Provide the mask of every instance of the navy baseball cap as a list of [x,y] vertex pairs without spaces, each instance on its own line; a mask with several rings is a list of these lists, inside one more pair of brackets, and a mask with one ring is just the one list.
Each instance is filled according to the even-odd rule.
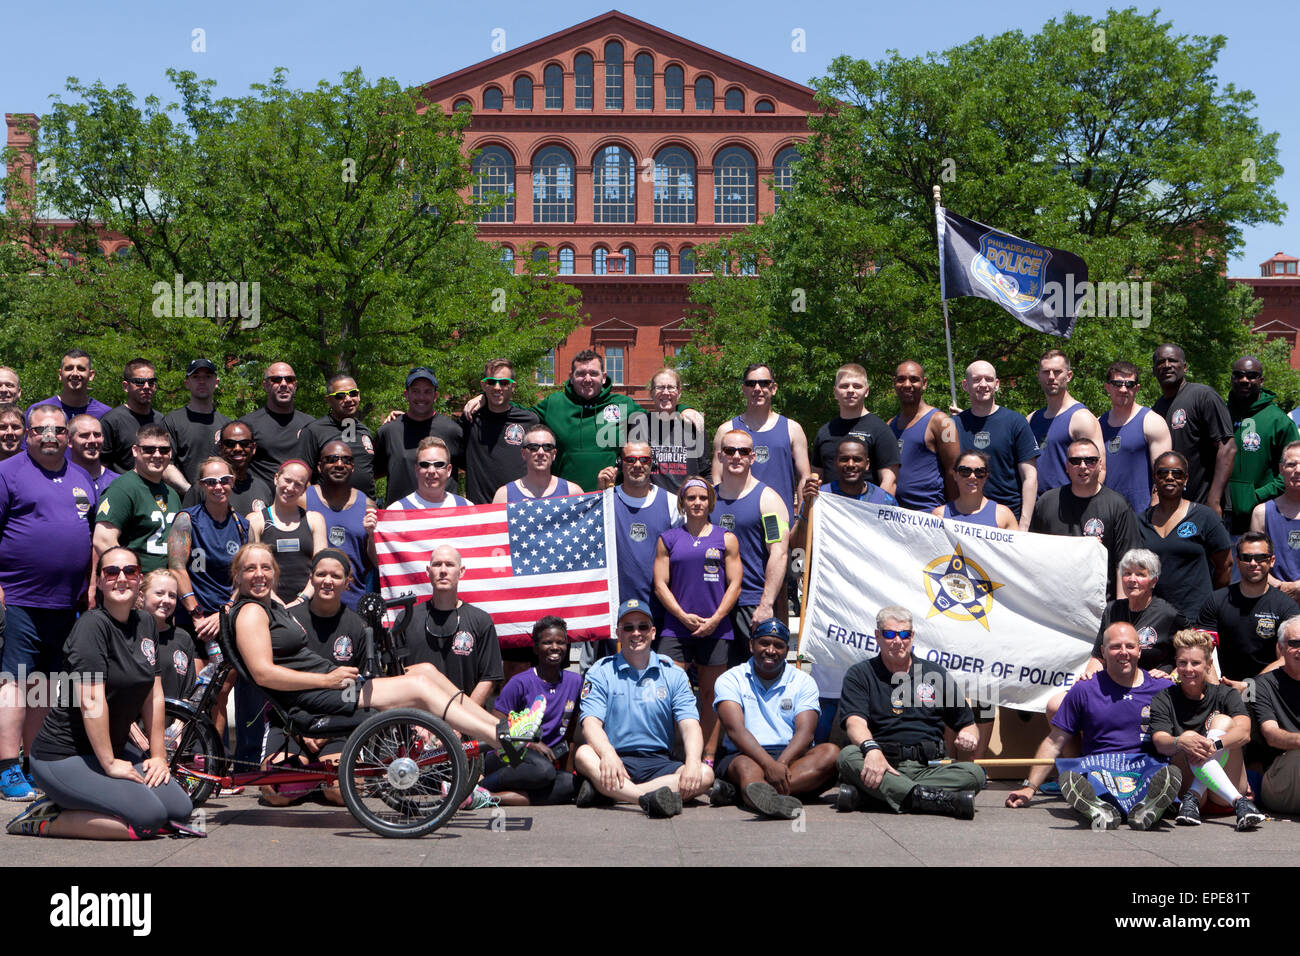
[[434,373],[429,368],[421,366],[413,368],[408,374],[405,381],[405,385],[408,389],[412,383],[422,378],[428,380],[436,390],[438,386],[438,381]]
[[639,612],[651,617],[648,603],[635,598],[626,600],[619,606],[616,619],[621,621],[626,614],[633,612]]
[[751,639],[769,636],[775,637],[789,645],[791,636],[787,626],[776,618],[769,618],[754,627],[751,632]]
[[189,362],[186,371],[186,378],[200,370],[206,370],[215,374],[218,370],[214,362],[206,358],[198,358]]

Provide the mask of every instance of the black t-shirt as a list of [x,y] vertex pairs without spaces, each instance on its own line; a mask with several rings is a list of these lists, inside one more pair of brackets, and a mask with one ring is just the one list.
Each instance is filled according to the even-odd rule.
[[1141,647],[1139,666],[1145,670],[1160,669],[1172,674],[1174,660],[1173,637],[1178,631],[1191,627],[1192,623],[1175,607],[1158,597],[1153,597],[1147,607],[1137,613],[1130,610],[1128,597],[1109,602],[1104,610],[1092,655],[1103,659],[1103,634],[1111,624],[1119,622],[1130,623],[1137,630]]
[[[273,503],[274,495],[272,487],[253,474],[250,466],[250,470],[243,479],[235,479],[230,498],[231,509],[243,517]],[[203,503],[201,486],[196,480],[187,492],[182,501],[183,507],[191,507]]]
[[1107,596],[1115,593],[1118,560],[1128,551],[1143,545],[1132,508],[1124,497],[1103,485],[1095,496],[1079,498],[1068,484],[1044,492],[1037,500],[1029,529],[1033,532],[1079,537],[1092,536],[1100,539],[1107,552]]
[[103,437],[100,459],[103,465],[118,473],[134,470],[134,459],[132,448],[139,428],[145,425],[160,422],[163,416],[154,408],[144,415],[135,414],[127,405],[123,404],[109,410],[100,420]]
[[346,420],[351,424],[350,433],[352,440],[348,441],[344,438],[344,427],[327,415],[311,422],[302,429],[298,454],[290,457],[299,457],[312,468],[312,481],[317,484],[320,479],[318,464],[321,449],[331,441],[345,440],[354,456],[354,468],[350,484],[371,498],[375,499],[374,442],[369,429],[358,419]]
[[411,664],[429,662],[463,692],[470,693],[480,681],[502,681],[503,665],[497,634],[490,616],[479,608],[469,604],[462,604],[454,610],[440,611],[426,601],[415,608],[405,634]]
[[526,467],[521,453],[527,429],[540,421],[532,410],[512,405],[503,413],[490,412],[485,404],[471,420],[462,420],[466,476],[465,497],[476,504],[491,504],[496,489],[525,475]]
[[[1293,733],[1300,732],[1300,683],[1288,675],[1282,667],[1259,676],[1254,682],[1254,697],[1250,707],[1255,723],[1261,724],[1270,720],[1275,721],[1281,730]],[[1274,755],[1282,752],[1270,747]]]
[[388,477],[386,502],[390,504],[398,501],[417,490],[418,485],[416,464],[418,444],[425,438],[432,436],[442,438],[447,444],[453,465],[453,476],[449,479],[446,490],[455,493],[457,489],[454,472],[463,469],[465,465],[462,428],[454,419],[442,414],[435,414],[431,419],[416,421],[405,415],[381,427],[376,436],[374,458],[374,473],[376,477]]
[[1173,604],[1189,617],[1195,619],[1213,591],[1211,555],[1231,548],[1231,540],[1221,518],[1205,505],[1191,503],[1187,513],[1170,534],[1162,538],[1156,531],[1152,520],[1153,508],[1146,509],[1137,519],[1144,546],[1160,558],[1162,571],[1154,593]]
[[1177,685],[1166,688],[1152,699],[1150,729],[1152,734],[1161,731],[1177,737],[1189,729],[1204,736],[1207,729],[1205,725],[1213,713],[1221,713],[1229,717],[1246,716],[1247,711],[1240,695],[1236,690],[1223,684],[1207,684],[1202,700],[1190,700]]
[[200,464],[207,458],[218,455],[218,438],[220,430],[232,420],[220,412],[199,413],[184,407],[167,413],[161,422],[172,438],[173,454],[172,461],[181,471],[188,482],[195,482]]
[[867,412],[855,419],[835,418],[823,425],[816,434],[811,451],[811,467],[825,469],[824,482],[837,481],[839,477],[835,463],[838,444],[842,439],[851,435],[866,444],[871,466],[868,475],[868,481],[878,485],[880,469],[901,465],[898,440],[891,431],[887,423],[871,412]]
[[360,667],[365,650],[364,634],[366,625],[363,619],[352,610],[341,606],[339,613],[328,617],[312,613],[307,602],[288,609],[290,613],[306,631],[307,647],[318,656],[331,662],[336,666],[347,666]]
[[1281,622],[1300,613],[1300,605],[1271,585],[1264,594],[1256,598],[1244,597],[1238,583],[1215,591],[1202,608],[1199,617],[1199,625],[1219,633],[1218,657],[1223,676],[1235,680],[1241,680],[1256,675],[1277,658],[1277,629]]
[[197,673],[195,661],[200,653],[195,637],[187,630],[174,626],[157,634],[157,655],[165,698],[187,699],[197,686]]
[[[152,690],[155,678],[161,675],[157,651],[157,626],[151,615],[132,610],[124,622],[119,622],[103,609],[93,609],[81,615],[63,646],[67,672],[85,680],[102,679],[106,694],[110,743],[116,756],[124,758],[130,728],[141,716],[142,709]],[[60,686],[60,695],[66,695],[48,715],[32,746],[33,755],[44,760],[56,760],[78,755],[93,756],[94,750],[86,733],[77,683],[64,680]]]
[[1164,417],[1170,428],[1173,450],[1182,454],[1188,461],[1188,479],[1183,496],[1189,500],[1205,504],[1213,477],[1218,451],[1222,443],[1233,440],[1234,433],[1231,416],[1222,398],[1207,385],[1186,382],[1172,400],[1163,396],[1152,405],[1154,411]]
[[244,416],[240,421],[251,429],[257,448],[249,470],[269,486],[273,484],[275,472],[284,461],[298,456],[301,442],[300,431],[314,420],[311,415],[296,409],[286,414],[272,412],[264,406]]
[[964,694],[941,665],[913,656],[909,671],[896,675],[891,673],[878,656],[855,664],[846,672],[841,691],[839,712],[842,726],[850,715],[866,719],[873,739],[883,744],[911,745],[927,741],[942,742],[945,725],[957,730],[974,723],[974,716]]
[[678,412],[670,413],[653,412],[645,416],[636,416],[628,435],[628,442],[644,439],[651,447],[653,462],[652,483],[675,495],[689,477],[710,476],[712,459],[711,439],[705,429],[698,429]]

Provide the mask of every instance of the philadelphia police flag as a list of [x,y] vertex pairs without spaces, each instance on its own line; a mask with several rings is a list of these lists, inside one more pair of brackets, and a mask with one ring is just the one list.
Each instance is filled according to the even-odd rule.
[[974,296],[995,302],[1024,324],[1040,331],[1067,337],[1071,334],[1088,278],[1087,265],[1081,257],[1067,251],[1039,245],[958,215],[940,207],[936,210],[940,253],[941,299]]

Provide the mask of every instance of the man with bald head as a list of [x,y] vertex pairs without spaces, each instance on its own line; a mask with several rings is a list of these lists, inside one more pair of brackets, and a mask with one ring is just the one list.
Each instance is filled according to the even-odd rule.
[[1250,527],[1250,518],[1255,507],[1280,495],[1286,486],[1279,469],[1283,448],[1300,437],[1296,425],[1275,402],[1276,394],[1263,387],[1264,369],[1258,358],[1244,355],[1233,364],[1227,406],[1232,419],[1236,450],[1228,486],[1228,495],[1231,514],[1229,529],[1233,535],[1239,535]]
[[1038,495],[1036,460],[1039,454],[1036,442],[1025,418],[1017,413],[998,405],[995,400],[1000,384],[995,368],[991,363],[977,359],[967,367],[961,387],[970,399],[970,408],[960,412],[954,418],[962,451],[979,451],[988,457],[989,473],[984,493],[989,499],[1008,506],[1020,523],[1020,529],[1027,531]]
[[486,707],[495,687],[503,678],[502,656],[495,627],[489,615],[480,608],[463,602],[458,598],[458,586],[463,572],[461,554],[448,544],[434,549],[430,556],[428,571],[433,592],[429,601],[416,606],[403,635],[408,653],[406,669],[421,665],[434,667],[480,706]]
[[241,421],[251,429],[255,445],[255,453],[250,467],[253,474],[268,485],[272,485],[275,473],[283,462],[297,455],[301,430],[313,421],[312,416],[295,408],[294,400],[298,386],[297,377],[292,366],[284,362],[275,362],[268,366],[262,383],[268,399],[264,406],[244,416]]

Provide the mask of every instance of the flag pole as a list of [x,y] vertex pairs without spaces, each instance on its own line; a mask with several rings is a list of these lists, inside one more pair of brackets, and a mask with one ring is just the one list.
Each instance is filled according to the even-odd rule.
[[944,322],[948,365],[950,380],[951,407],[957,407],[957,401],[955,371],[953,356],[951,330],[946,296],[944,266],[945,225],[941,200],[941,186],[937,184],[932,187],[935,205],[936,227],[939,255],[941,298]]

